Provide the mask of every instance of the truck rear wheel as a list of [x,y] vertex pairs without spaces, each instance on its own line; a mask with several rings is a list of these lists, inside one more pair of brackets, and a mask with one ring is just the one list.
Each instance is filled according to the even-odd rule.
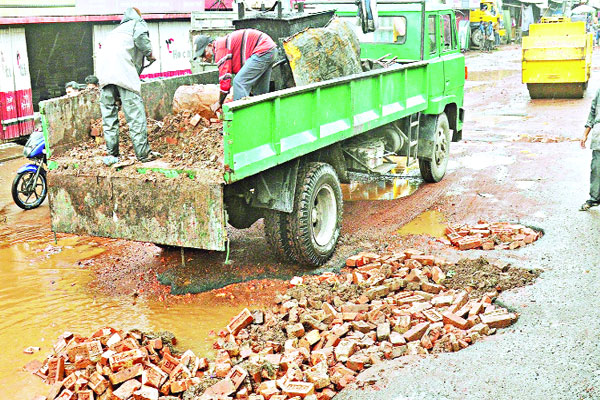
[[419,159],[419,166],[421,175],[426,182],[433,183],[438,182],[445,176],[449,155],[450,133],[448,118],[445,113],[441,113],[438,117],[435,127],[434,136],[434,148],[431,160]]
[[288,234],[287,219],[286,213],[273,210],[269,210],[265,213],[264,220],[264,232],[267,243],[270,248],[280,260],[286,262],[293,261],[295,258],[292,251]]
[[319,266],[325,263],[333,254],[340,235],[343,207],[342,194],[340,184],[336,172],[328,163],[312,162],[301,168],[298,177],[295,195],[293,213],[286,215],[289,241],[293,257],[300,263],[312,266]]

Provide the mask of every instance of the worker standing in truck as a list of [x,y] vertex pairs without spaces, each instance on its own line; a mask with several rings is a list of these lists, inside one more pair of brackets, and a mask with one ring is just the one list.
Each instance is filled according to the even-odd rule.
[[136,157],[140,162],[147,162],[159,157],[159,153],[151,152],[148,140],[146,114],[141,95],[141,86],[140,75],[144,67],[145,60],[152,62],[156,60],[153,55],[149,35],[148,27],[137,8],[128,8],[125,12],[122,20],[119,26],[109,33],[103,42],[97,58],[97,74],[101,90],[100,105],[103,122],[103,128],[108,154],[102,161],[108,166],[119,162],[119,134],[118,101],[120,103],[129,127],[129,132]]
[[195,47],[194,59],[201,58],[206,62],[213,62],[217,64],[219,71],[220,96],[219,101],[210,107],[216,113],[221,107],[228,94],[233,86],[233,100],[239,100],[252,94],[257,95],[269,92],[270,78],[273,64],[277,54],[276,44],[266,33],[253,29],[243,29],[235,31],[227,36],[216,39],[201,35],[196,38],[194,43]]

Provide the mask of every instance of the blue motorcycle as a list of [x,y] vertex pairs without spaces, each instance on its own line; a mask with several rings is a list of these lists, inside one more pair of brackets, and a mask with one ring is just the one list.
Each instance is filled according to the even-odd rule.
[[44,167],[46,163],[45,145],[44,136],[42,131],[36,131],[31,134],[24,148],[24,156],[34,162],[26,165],[25,165],[18,170],[15,178],[12,184],[12,196],[15,203],[22,209],[27,210],[36,208],[42,204],[46,197],[47,193],[47,186],[46,171]]

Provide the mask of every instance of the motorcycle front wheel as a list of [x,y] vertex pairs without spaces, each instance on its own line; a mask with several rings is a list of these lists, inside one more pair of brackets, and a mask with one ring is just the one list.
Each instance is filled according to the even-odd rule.
[[17,174],[12,184],[12,197],[17,206],[25,210],[28,210],[36,208],[42,204],[46,197],[47,193],[47,186],[46,173],[44,169],[41,169],[37,179],[35,179],[35,172],[25,171]]

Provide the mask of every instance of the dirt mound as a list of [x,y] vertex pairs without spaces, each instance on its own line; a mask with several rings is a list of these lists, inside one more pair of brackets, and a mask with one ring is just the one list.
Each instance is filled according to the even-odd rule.
[[[149,143],[152,150],[161,153],[160,164],[169,169],[184,170],[200,170],[211,171],[218,176],[223,176],[223,149],[222,122],[215,120],[207,120],[199,115],[188,112],[182,112],[177,114],[170,114],[164,117],[162,121],[157,121],[149,118],[147,122]],[[80,144],[60,155],[52,158],[59,164],[59,170],[65,170],[74,171],[78,174],[98,173],[102,174],[113,172],[115,168],[105,166],[101,160],[106,154],[105,140],[102,136],[102,122],[100,118],[91,122],[90,140]],[[122,111],[119,115],[120,125],[120,158],[124,173],[133,176],[138,173],[136,168],[128,168],[130,164],[139,166],[134,154],[132,143],[129,137],[129,130]]]
[[466,259],[462,259],[457,263],[444,268],[447,277],[444,281],[444,285],[451,289],[459,289],[467,287],[473,288],[471,294],[476,296],[481,295],[494,290],[507,290],[531,284],[540,275],[542,271],[538,269],[533,269],[529,270],[513,267],[505,263],[491,263],[483,257],[474,260]]

